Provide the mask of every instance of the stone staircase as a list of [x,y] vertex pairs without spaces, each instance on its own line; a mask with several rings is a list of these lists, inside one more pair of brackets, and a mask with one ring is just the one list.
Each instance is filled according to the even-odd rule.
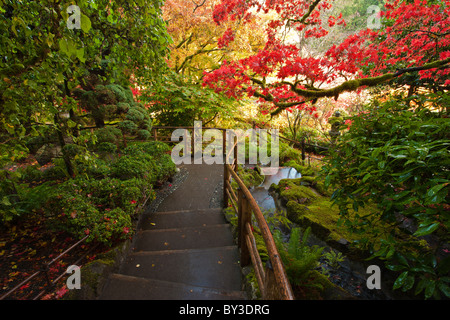
[[[117,300],[144,300],[148,299],[167,300],[237,300],[246,299],[245,292],[241,290],[241,270],[239,264],[239,251],[233,240],[230,224],[226,221],[221,208],[204,208],[206,204],[197,203],[197,207],[186,210],[172,210],[147,214],[142,217],[139,229],[135,237],[132,251],[121,266],[118,272],[110,275],[102,291],[100,299]],[[189,186],[189,181],[184,185],[185,191],[181,188],[168,198],[162,208],[177,208],[181,205],[180,196],[186,199]],[[208,194],[204,194],[204,198],[208,200]]]

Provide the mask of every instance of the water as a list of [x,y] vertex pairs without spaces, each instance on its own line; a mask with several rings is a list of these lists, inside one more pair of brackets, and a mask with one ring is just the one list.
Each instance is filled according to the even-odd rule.
[[[346,256],[343,262],[340,262],[338,268],[330,268],[324,258],[321,259],[321,268],[325,269],[329,277],[330,281],[343,288],[353,296],[358,299],[377,300],[393,299],[389,290],[369,290],[366,285],[367,274],[365,272],[365,267],[362,263],[350,260]],[[277,210],[275,201],[269,193],[269,189],[272,183],[278,184],[281,179],[295,179],[301,177],[301,173],[297,172],[295,168],[287,167],[280,167],[278,168],[262,168],[262,173],[264,176],[264,181],[258,186],[250,189],[250,191],[263,212],[268,212],[273,215]],[[309,245],[318,245],[326,248],[326,251],[334,250],[324,242],[312,234],[310,234]],[[384,283],[382,285],[383,289],[387,289]],[[281,230],[283,234],[289,230]],[[288,234],[284,235],[288,238]]]
[[269,189],[272,183],[278,184],[280,180],[285,179],[295,179],[301,177],[301,173],[297,172],[295,168],[287,167],[281,167],[277,168],[262,168],[262,174],[264,174],[264,181],[258,186],[251,189],[250,191],[261,209],[263,211],[276,212],[276,207],[275,202],[273,198],[269,193]]

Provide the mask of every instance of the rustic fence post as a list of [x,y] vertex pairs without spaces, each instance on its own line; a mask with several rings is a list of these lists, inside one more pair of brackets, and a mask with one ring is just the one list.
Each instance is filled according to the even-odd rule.
[[237,144],[238,140],[238,138],[235,134],[234,139],[234,143],[235,143],[233,151],[234,153],[234,161],[233,163],[234,167],[234,172],[238,173],[238,148]]
[[301,149],[302,157],[302,161],[304,161],[306,157],[305,150],[305,137],[303,137],[301,143]]
[[227,134],[226,130],[222,130],[223,138],[223,146],[224,166],[224,174],[223,197],[223,207],[227,209],[229,201],[227,190],[227,184],[230,180],[230,173],[227,166],[228,165],[227,152],[226,144],[227,142],[226,136]]
[[239,231],[238,240],[238,244],[241,253],[240,260],[241,267],[248,266],[251,262],[250,254],[246,239],[247,234],[246,225],[249,222],[251,226],[251,208],[248,201],[245,196],[242,190],[239,187],[238,192],[238,233]]
[[280,289],[277,284],[276,281],[275,274],[271,263],[269,259],[266,263],[265,270],[264,288],[263,293],[264,291],[264,295],[262,298],[266,300],[282,300],[282,295],[281,297]]

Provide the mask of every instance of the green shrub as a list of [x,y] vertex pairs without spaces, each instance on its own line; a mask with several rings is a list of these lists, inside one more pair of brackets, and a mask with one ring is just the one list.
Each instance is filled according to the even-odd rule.
[[96,151],[103,153],[115,153],[117,150],[117,145],[113,143],[109,142],[100,142],[96,147]]
[[130,108],[127,113],[126,118],[126,119],[131,121],[136,122],[143,120],[144,120],[144,114],[140,112],[137,108]]
[[134,133],[137,129],[138,131],[138,127],[136,123],[130,120],[125,120],[119,123],[119,129],[126,133]]
[[111,126],[107,126],[107,127],[102,128],[95,131],[96,137],[97,135],[97,140],[99,144],[103,142],[115,143],[122,137],[122,133],[120,129]]
[[131,106],[127,103],[123,102],[119,102],[117,105],[118,111],[122,113],[124,113],[128,111],[130,107]]
[[147,130],[142,129],[137,132],[137,139],[142,140],[147,140],[151,138],[151,133]]
[[174,162],[172,160],[171,156],[167,154],[161,154],[157,159],[157,161],[155,165],[155,170],[156,180],[161,181],[175,174],[176,170],[176,166]]
[[66,231],[80,238],[88,234],[90,242],[94,240],[107,244],[112,244],[114,241],[127,238],[132,231],[132,222],[131,217],[135,206],[141,199],[140,197],[132,201],[128,202],[124,201],[123,193],[126,188],[120,188],[121,182],[120,180],[108,178],[100,180],[89,180],[82,178],[75,178],[62,183],[53,191],[53,195],[45,207],[49,220],[49,225],[53,228]]
[[39,181],[43,178],[43,174],[41,170],[39,170],[37,166],[33,165],[31,165],[17,171],[20,172],[21,176],[21,181],[28,182],[34,182]]
[[[374,241],[366,239],[359,242],[374,253],[373,257],[384,259],[388,268],[401,273],[394,284],[394,289],[401,288],[406,291],[416,287],[415,293],[425,291],[425,298],[438,295],[439,290],[449,297],[448,278],[444,277],[450,270],[450,258],[448,254],[441,259],[437,257],[439,250],[430,250],[423,237],[434,237],[448,243],[449,235],[450,217],[448,211],[450,184],[449,138],[450,126],[447,103],[440,104],[448,94],[434,95],[413,96],[415,108],[411,108],[409,99],[395,98],[374,106],[371,111],[349,118],[352,122],[349,131],[338,138],[336,148],[332,153],[324,168],[326,175],[325,182],[335,189],[332,198],[339,207],[345,224],[353,231],[364,235],[368,227],[381,238],[381,247],[373,247]],[[417,241],[404,241],[400,238],[377,229],[377,220],[395,224],[399,215],[410,220],[417,228],[412,235]],[[371,202],[377,204],[377,211],[372,214],[349,216],[349,207],[357,211]],[[434,110],[428,107],[433,104]]]
[[63,152],[65,153],[67,157],[72,158],[73,158],[77,155],[81,153],[81,147],[75,144],[66,144],[63,148]]
[[42,171],[42,178],[47,181],[54,180],[58,180],[63,179],[69,177],[64,161],[62,158],[54,158],[52,161],[53,165]]
[[155,164],[152,158],[149,156],[142,155],[138,157],[129,155],[122,155],[112,166],[112,174],[117,177],[123,180],[129,179],[134,177],[141,178],[145,178],[147,181],[152,182],[154,178]]
[[170,152],[171,149],[170,146],[162,142],[156,141],[149,141],[151,142],[137,143],[129,146],[122,151],[122,154],[129,155],[138,156],[142,154],[146,154],[151,156],[156,159],[162,155]]
[[313,271],[319,264],[319,259],[321,258],[324,247],[313,246],[309,246],[307,242],[311,229],[308,227],[303,233],[303,237],[299,228],[292,228],[289,241],[285,244],[282,240],[282,236],[279,230],[274,230],[274,239],[275,241],[290,281],[293,285],[302,286],[315,287],[319,289],[323,289],[318,281],[312,283],[308,280]]

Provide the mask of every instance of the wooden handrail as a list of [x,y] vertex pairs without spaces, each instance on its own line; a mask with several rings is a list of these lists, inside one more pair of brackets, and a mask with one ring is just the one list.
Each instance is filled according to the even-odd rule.
[[[233,146],[226,155],[224,181],[224,190],[230,189],[229,193],[231,196],[232,188],[228,178],[233,177],[239,187],[237,201],[238,213],[238,230],[239,234],[238,243],[241,249],[241,266],[248,265],[251,261],[255,269],[256,276],[260,290],[264,299],[294,300],[294,295],[279,253],[268,225],[256,201],[237,173],[237,139],[236,136]],[[252,231],[252,213],[253,213],[267,249],[271,267],[263,269],[261,259],[256,247],[255,238]],[[230,165],[229,159],[233,151],[234,155],[234,166]],[[224,201],[224,207],[228,206],[228,196]],[[232,195],[230,200],[236,200]],[[234,204],[232,203],[235,210]]]
[[[294,295],[283,264],[272,234],[266,221],[256,201],[237,173],[238,164],[237,163],[237,139],[236,135],[233,147],[229,149],[225,159],[224,170],[224,207],[227,207],[230,201],[233,208],[238,215],[238,230],[239,234],[238,243],[241,253],[240,261],[242,266],[253,264],[260,291],[264,300],[265,299],[294,300]],[[270,262],[269,266],[264,267],[257,249],[256,242],[252,229],[252,212],[254,216],[267,250]],[[155,141],[158,139],[157,134],[157,129],[196,129],[193,127],[185,127],[155,126],[153,129]],[[218,129],[223,131],[223,150],[226,151],[227,134],[226,129],[220,128],[205,128],[204,129]],[[232,178],[235,180],[239,187],[237,196],[233,191],[230,180]],[[234,160],[231,165],[229,159],[234,152]]]
[[[270,230],[264,217],[256,201],[251,194],[236,172],[234,172],[229,164],[225,164],[228,171],[239,186],[239,190],[245,198],[251,210],[244,213],[250,216],[240,223],[250,222],[251,227],[251,213],[253,212],[268,252],[268,254],[273,270],[279,297],[284,300],[293,300],[294,296],[279,253]],[[239,225],[238,229],[240,232],[240,239],[245,240],[240,243],[242,253],[242,245],[246,247],[245,251],[249,251],[250,259],[256,261],[259,257],[255,257],[246,243],[247,234],[251,239],[253,235],[249,233],[245,225],[243,226]],[[263,298],[269,299],[277,296],[277,293],[264,292],[264,287],[262,290],[264,293]],[[241,256],[241,262],[248,259]],[[261,263],[256,263],[255,268],[260,269],[256,266]],[[262,278],[261,274],[258,278]]]
[[[47,289],[55,285],[55,283],[59,281],[66,273],[66,272],[61,273],[57,278],[52,281],[49,279],[48,270],[51,265],[59,260],[66,254],[82,243],[85,242],[89,235],[87,235],[81,239],[67,249],[61,253],[55,258],[42,266],[44,267],[37,271],[20,283],[0,297],[0,300],[3,300],[15,291],[25,284],[29,282],[34,278],[39,275],[43,273],[46,279],[48,287],[41,291],[38,295],[33,298],[33,300],[37,300],[39,298],[45,293]],[[81,261],[88,254],[86,253],[74,263],[75,265]]]

